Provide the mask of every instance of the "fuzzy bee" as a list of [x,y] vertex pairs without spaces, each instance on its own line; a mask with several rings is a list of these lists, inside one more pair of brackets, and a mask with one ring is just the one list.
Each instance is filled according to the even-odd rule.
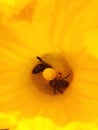
[[49,81],[49,85],[54,88],[54,93],[55,95],[57,89],[62,95],[63,93],[62,89],[68,87],[69,86],[69,82],[66,80],[71,74],[70,72],[66,77],[62,77],[62,74],[60,72],[57,77],[52,80]]

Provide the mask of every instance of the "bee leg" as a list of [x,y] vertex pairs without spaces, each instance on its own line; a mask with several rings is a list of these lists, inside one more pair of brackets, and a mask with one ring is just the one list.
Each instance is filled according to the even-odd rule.
[[62,78],[63,79],[64,79],[68,78],[71,74],[73,72],[70,72],[67,76]]
[[36,57],[41,63],[42,59],[40,57],[36,56]]
[[62,77],[62,73],[59,72],[58,75],[59,77],[57,78],[61,79]]
[[55,93],[56,88],[62,95],[64,93],[58,88],[54,87],[54,95]]
[[41,58],[37,56],[36,58],[41,62],[41,63],[46,64]]
[[62,95],[63,93],[60,89],[57,89]]

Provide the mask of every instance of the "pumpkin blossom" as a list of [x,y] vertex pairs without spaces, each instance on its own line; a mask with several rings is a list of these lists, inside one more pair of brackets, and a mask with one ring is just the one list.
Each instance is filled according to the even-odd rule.
[[[98,75],[98,40],[97,36],[98,32],[98,16],[97,18],[98,10],[98,2],[95,0],[91,1],[87,0],[77,1],[79,0],[65,0],[58,1],[52,0],[48,1],[44,0],[27,0],[23,1],[15,0],[1,0],[0,3],[0,122],[1,128],[6,127],[10,129],[20,130],[31,129],[37,130],[42,128],[45,129],[70,130],[87,129],[96,130],[98,127],[98,83],[97,79]],[[32,70],[37,63],[36,56],[42,57],[47,54],[51,57],[46,62],[54,62],[56,69],[60,69],[65,74],[69,72],[63,64],[64,59],[58,55],[62,55],[70,65],[73,72],[73,79],[68,88],[64,92],[64,94],[52,95],[44,91],[47,87],[44,83],[44,79],[42,82],[38,81],[39,77],[32,74]],[[59,63],[57,59],[55,59],[59,57]],[[64,72],[65,68],[68,72]]]

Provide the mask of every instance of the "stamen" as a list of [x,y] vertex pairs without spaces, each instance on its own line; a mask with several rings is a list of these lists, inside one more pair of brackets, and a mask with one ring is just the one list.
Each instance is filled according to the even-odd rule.
[[43,78],[49,81],[54,79],[57,75],[57,72],[52,68],[48,68],[44,70],[43,73]]

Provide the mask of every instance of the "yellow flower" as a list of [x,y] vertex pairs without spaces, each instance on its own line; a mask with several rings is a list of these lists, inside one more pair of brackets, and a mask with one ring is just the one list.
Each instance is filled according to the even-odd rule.
[[[87,123],[87,128],[89,123],[95,123],[97,128],[98,126],[98,83],[97,79],[98,75],[98,41],[97,35],[98,33],[98,2],[95,0],[91,1],[87,0],[66,0],[49,0],[51,1],[45,0],[22,0],[21,2],[18,0],[1,0],[0,3],[0,21],[0,112],[5,114],[10,113],[15,113],[19,112],[17,123],[17,129],[19,128],[18,123],[20,124],[22,120],[30,119],[36,130],[37,128],[37,122],[43,122],[43,127],[45,126],[47,128],[49,123],[51,123],[51,129],[59,129],[63,128],[70,129],[71,124],[79,122],[83,125]],[[41,56],[46,54],[50,54],[54,57],[53,53],[57,54],[61,54],[67,59],[71,66],[74,73],[73,80],[71,84],[67,90],[63,94],[55,95],[50,95],[46,93],[42,87],[43,83],[39,81],[39,86],[37,86],[36,81],[36,77],[33,77],[32,70],[36,62],[35,56]],[[55,62],[56,66],[62,66],[62,61],[61,63]],[[76,129],[80,129],[77,126]]]
[[47,130],[51,130],[49,129],[53,130],[55,129],[56,130],[79,130],[77,129],[82,130],[98,130],[94,124],[81,123],[76,121],[77,122],[70,123],[66,126],[64,127],[60,127],[52,122],[51,120],[45,118],[39,117],[34,118],[33,120],[31,119],[27,119],[21,120],[17,128],[15,129],[18,130],[28,130],[26,129],[30,130],[34,129],[32,130],[41,130],[39,129]]

